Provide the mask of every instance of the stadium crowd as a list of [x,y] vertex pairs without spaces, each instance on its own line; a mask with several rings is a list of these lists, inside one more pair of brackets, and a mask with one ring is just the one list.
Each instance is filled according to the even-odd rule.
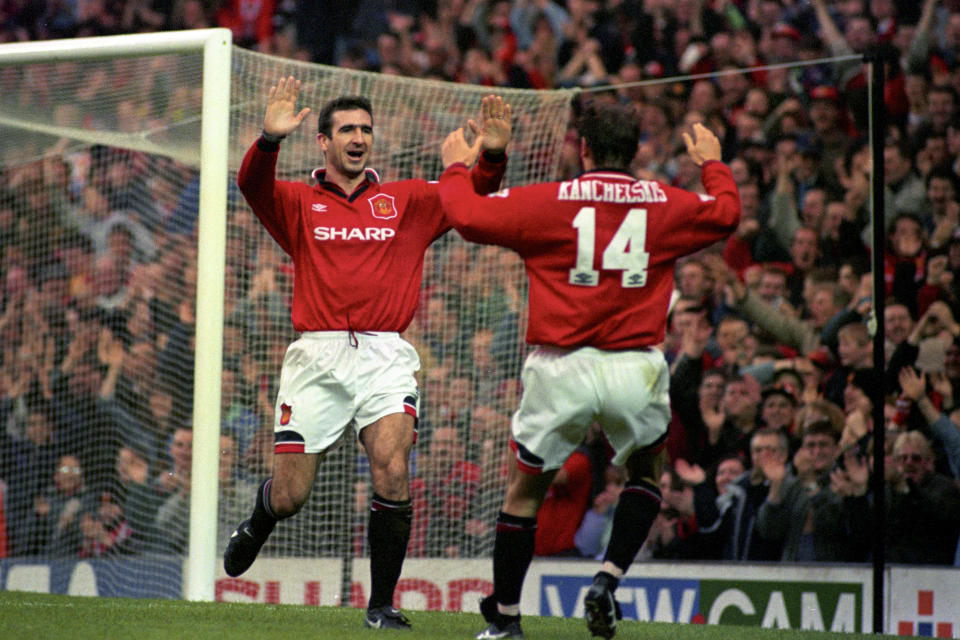
[[[887,561],[960,566],[960,3],[955,0],[516,0],[380,1],[93,0],[0,1],[0,42],[226,25],[239,45],[290,58],[415,77],[514,88],[582,87],[575,108],[588,99],[632,103],[645,130],[633,172],[702,193],[698,173],[680,142],[680,131],[700,120],[717,132],[741,193],[742,223],[728,241],[679,264],[665,350],[671,363],[673,416],[668,444],[670,467],[660,480],[664,508],[642,552],[642,558],[861,562],[871,551],[870,438],[882,432],[886,443]],[[158,532],[185,531],[190,483],[190,408],[196,267],[196,174],[174,160],[155,160],[187,187],[174,193],[142,171],[137,157],[94,149],[0,168],[0,555],[102,555],[148,551],[183,553],[187,539]],[[524,288],[519,259],[503,249],[470,245],[447,237],[427,255],[420,313],[406,335],[422,355],[422,415],[412,483],[414,522],[410,556],[487,556],[505,473],[509,420],[519,397]],[[289,340],[290,268],[235,197],[230,207],[223,382],[221,496],[249,496],[270,463],[276,373]],[[603,441],[592,435],[558,475],[539,516],[538,554],[594,557],[602,552],[624,470],[607,465]],[[886,65],[885,198],[885,371],[872,368],[869,204],[870,151],[866,142],[867,84],[857,54],[877,52]],[[358,479],[343,496],[354,530],[344,548],[361,554],[367,486]],[[277,532],[266,552],[310,555],[319,545]],[[578,174],[575,130],[564,146],[562,177]],[[885,392],[885,425],[874,425],[870,394],[879,384]],[[693,83],[637,84],[683,74],[705,74]],[[78,115],[104,88],[95,84],[77,100]],[[171,92],[162,107],[174,111],[191,97]],[[331,493],[316,491],[307,509],[320,512]],[[241,515],[221,512],[221,538]],[[778,63],[829,58],[832,62],[788,67]],[[128,104],[114,114],[118,127],[132,114]]]

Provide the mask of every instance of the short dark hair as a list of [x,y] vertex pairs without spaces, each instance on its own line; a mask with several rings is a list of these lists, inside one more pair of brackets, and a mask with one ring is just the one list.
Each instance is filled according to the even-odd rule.
[[932,168],[924,179],[925,188],[928,188],[933,179],[947,180],[953,188],[955,197],[960,196],[960,180],[957,175],[952,169],[949,164],[944,164]]
[[896,150],[901,157],[910,161],[913,165],[914,156],[914,152],[912,144],[908,140],[900,139],[888,139],[885,143],[884,148],[892,148]]
[[709,377],[720,377],[723,379],[723,383],[726,384],[734,376],[739,375],[735,373],[729,375],[720,367],[713,367],[702,372],[701,380],[702,381]]
[[360,109],[366,111],[373,119],[371,102],[363,96],[351,95],[339,97],[330,101],[322,108],[318,117],[318,132],[323,134],[328,137],[332,137],[332,114],[337,111],[342,111]]
[[870,272],[871,268],[866,257],[861,254],[843,257],[840,261],[839,266],[849,265],[858,278],[862,276],[866,273]]
[[839,442],[840,434],[829,420],[817,420],[803,427],[801,439],[814,435],[824,435],[833,439],[835,443]]
[[938,84],[932,84],[927,89],[927,94],[938,93],[949,95],[955,104],[958,100],[958,95],[956,90],[952,87],[948,85]]
[[635,156],[641,133],[637,117],[631,109],[617,104],[602,103],[588,105],[579,120],[577,127],[580,135],[585,141],[592,154],[596,166],[620,169],[627,169]]

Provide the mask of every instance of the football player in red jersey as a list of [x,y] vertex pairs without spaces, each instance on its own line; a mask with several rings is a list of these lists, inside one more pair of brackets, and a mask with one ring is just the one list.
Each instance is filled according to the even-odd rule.
[[440,196],[454,226],[467,240],[510,247],[523,258],[530,283],[527,342],[537,346],[524,363],[522,378],[524,392],[512,422],[511,446],[517,457],[497,522],[493,562],[494,592],[480,604],[489,626],[477,635],[478,639],[521,637],[519,606],[522,582],[534,551],[536,513],[555,474],[582,440],[594,419],[600,423],[615,453],[613,463],[627,466],[629,477],[616,508],[612,534],[601,569],[585,596],[585,616],[592,635],[608,638],[614,634],[619,611],[613,593],[646,537],[660,506],[659,478],[670,412],[668,367],[657,345],[663,341],[676,260],[721,240],[737,228],[740,216],[739,194],[730,171],[721,161],[721,146],[715,135],[698,123],[684,138],[689,154],[700,168],[706,196],[651,181],[636,179],[628,172],[641,135],[633,111],[616,105],[589,107],[579,122],[581,160],[585,172],[571,180],[518,187],[482,198],[471,189],[467,170],[481,146],[467,144],[460,129],[444,141]]
[[[238,185],[257,217],[294,263],[293,326],[302,336],[289,347],[283,362],[275,411],[275,450],[273,474],[258,490],[253,515],[238,526],[224,554],[225,573],[237,577],[251,565],[278,520],[298,513],[312,489],[321,457],[351,425],[356,428],[370,462],[373,492],[368,531],[371,559],[371,592],[365,624],[374,628],[409,628],[408,621],[392,604],[410,533],[409,455],[415,436],[419,394],[414,374],[421,364],[414,348],[400,337],[415,314],[426,248],[451,227],[440,204],[437,185],[423,180],[406,180],[381,184],[367,164],[374,141],[372,108],[366,97],[344,96],[329,102],[320,112],[318,142],[327,166],[314,172],[315,185],[276,180],[276,163],[281,140],[304,121],[311,109],[295,110],[301,82],[291,77],[281,79],[269,92],[261,137],[249,149],[238,172]],[[482,141],[483,155],[471,174],[473,188],[486,194],[498,188],[505,169],[505,149],[511,134],[509,106],[492,94],[481,101],[481,123],[468,122]]]

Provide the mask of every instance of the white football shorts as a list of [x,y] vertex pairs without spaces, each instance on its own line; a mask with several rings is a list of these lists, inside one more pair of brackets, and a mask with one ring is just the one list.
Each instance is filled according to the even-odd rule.
[[412,415],[416,423],[419,407],[418,387],[414,374],[421,365],[416,349],[394,332],[323,331],[305,333],[288,347],[284,358],[275,408],[275,453],[321,453],[335,443],[350,425],[358,431],[387,415],[403,412]]
[[603,351],[592,347],[582,347],[573,350],[540,346],[526,358],[522,372],[523,392],[519,407],[512,419],[512,447],[516,453],[518,466],[523,472],[534,473],[559,469],[584,438],[593,422],[599,423],[615,453],[612,463],[622,466],[632,453],[658,443],[665,436],[671,415],[669,401],[669,370],[662,352],[656,349],[642,350]]

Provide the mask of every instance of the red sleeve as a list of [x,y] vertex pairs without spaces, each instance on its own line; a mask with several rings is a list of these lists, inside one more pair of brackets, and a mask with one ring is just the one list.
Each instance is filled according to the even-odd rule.
[[740,221],[741,209],[739,193],[729,167],[718,161],[707,161],[702,165],[700,178],[708,195],[702,195],[664,185],[669,192],[668,196],[672,204],[671,216],[677,216],[672,225],[679,232],[666,235],[658,248],[669,256],[676,258],[693,252],[725,238],[736,229]]
[[944,290],[940,287],[924,283],[920,288],[917,298],[917,316],[922,317],[932,304],[934,302],[945,299]]
[[273,28],[274,0],[262,0],[261,4],[261,8],[256,20],[255,30],[256,32],[256,39],[258,43],[262,43],[273,37]]
[[502,159],[494,161],[489,160],[486,153],[481,153],[478,161],[470,172],[470,174],[475,192],[481,195],[486,195],[494,192],[498,190],[505,172],[506,164],[506,156],[504,155]]
[[[532,213],[531,208],[525,206],[522,200],[514,197],[518,192],[528,191],[534,187],[524,187],[513,192],[510,198],[500,198],[498,193],[488,197],[482,197],[475,192],[465,165],[459,163],[450,166],[439,178],[439,192],[444,208],[451,223],[466,240],[473,242],[498,245],[516,249],[522,245],[522,221],[526,214]],[[501,193],[506,196],[507,190]]]
[[723,250],[723,258],[726,263],[737,272],[738,276],[742,275],[743,271],[755,263],[752,256],[751,248],[749,242],[734,233],[726,240]]
[[237,183],[241,192],[262,224],[283,250],[290,256],[293,243],[292,233],[295,226],[292,219],[296,214],[287,204],[288,200],[283,197],[286,183],[278,182],[275,178],[278,151],[263,151],[259,146],[260,138],[246,152],[238,172]]
[[567,476],[567,483],[566,492],[572,495],[584,490],[589,492],[592,481],[592,472],[590,459],[584,454],[576,450],[567,460],[563,465],[563,469]]

